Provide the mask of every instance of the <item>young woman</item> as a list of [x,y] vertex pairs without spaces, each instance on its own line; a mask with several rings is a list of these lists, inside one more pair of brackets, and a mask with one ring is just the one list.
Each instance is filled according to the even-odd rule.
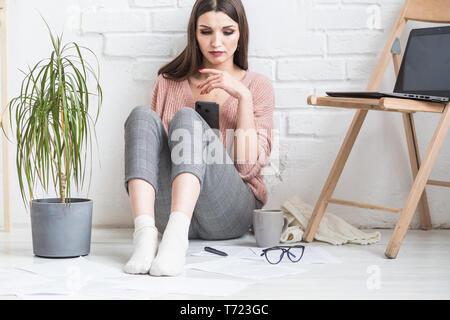
[[[247,20],[241,0],[197,0],[191,13],[187,33],[187,46],[179,56],[160,69],[152,97],[151,107],[135,107],[125,122],[125,186],[130,198],[135,228],[133,239],[134,249],[132,256],[123,269],[126,273],[148,273],[155,276],[175,276],[182,273],[189,239],[229,239],[244,236],[251,224],[253,209],[262,207],[267,202],[267,193],[260,170],[268,163],[271,150],[274,98],[272,85],[265,76],[248,70],[247,56],[249,35]],[[215,134],[204,119],[194,109],[195,101],[214,101],[219,104],[219,134]],[[211,150],[222,151],[224,161],[211,161],[213,157]],[[183,159],[194,161],[174,161],[174,157],[183,152]],[[158,248],[158,231],[163,234]],[[235,133],[230,139],[229,130]]]

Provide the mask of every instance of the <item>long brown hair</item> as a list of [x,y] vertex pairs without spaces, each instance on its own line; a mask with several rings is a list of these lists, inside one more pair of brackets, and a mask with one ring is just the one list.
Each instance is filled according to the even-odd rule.
[[247,56],[248,52],[249,32],[248,24],[244,8],[241,0],[197,0],[194,5],[189,20],[187,34],[187,46],[176,58],[158,70],[158,75],[163,74],[163,78],[179,81],[183,80],[197,73],[202,63],[202,55],[196,37],[196,26],[198,18],[204,13],[212,11],[225,13],[238,24],[240,35],[238,43],[238,48],[234,54],[233,62],[243,70],[248,70],[248,60]]

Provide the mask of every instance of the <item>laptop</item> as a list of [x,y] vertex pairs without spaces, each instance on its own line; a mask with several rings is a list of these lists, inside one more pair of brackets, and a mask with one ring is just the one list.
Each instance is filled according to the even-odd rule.
[[326,92],[327,96],[338,97],[373,98],[391,97],[421,100],[436,102],[448,102],[450,99],[450,26],[446,27],[439,27],[415,29],[411,30],[393,93],[387,92],[373,92],[369,91],[361,92]]

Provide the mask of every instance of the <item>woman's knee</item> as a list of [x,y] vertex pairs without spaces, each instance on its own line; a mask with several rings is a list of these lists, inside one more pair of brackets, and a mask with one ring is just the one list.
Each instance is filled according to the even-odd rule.
[[193,120],[198,119],[199,115],[193,108],[185,107],[181,107],[175,114],[172,118],[169,124],[168,130],[171,132],[173,130],[181,127],[187,129],[187,124],[193,124]]
[[125,122],[124,126],[126,127],[130,122],[138,121],[141,120],[146,119],[153,120],[159,122],[161,122],[161,118],[159,116],[154,110],[146,106],[138,106],[134,108],[133,108]]
[[176,112],[173,118],[173,119],[182,118],[188,118],[195,117],[199,114],[192,108],[188,107],[182,107]]

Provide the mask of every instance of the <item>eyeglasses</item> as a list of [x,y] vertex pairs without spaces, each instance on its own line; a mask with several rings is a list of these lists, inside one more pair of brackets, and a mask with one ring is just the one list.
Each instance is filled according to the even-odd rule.
[[302,257],[304,252],[305,246],[301,245],[296,245],[294,246],[278,246],[267,248],[263,250],[260,256],[264,256],[269,263],[274,264],[278,264],[282,259],[286,252],[288,257],[292,262],[299,262]]

